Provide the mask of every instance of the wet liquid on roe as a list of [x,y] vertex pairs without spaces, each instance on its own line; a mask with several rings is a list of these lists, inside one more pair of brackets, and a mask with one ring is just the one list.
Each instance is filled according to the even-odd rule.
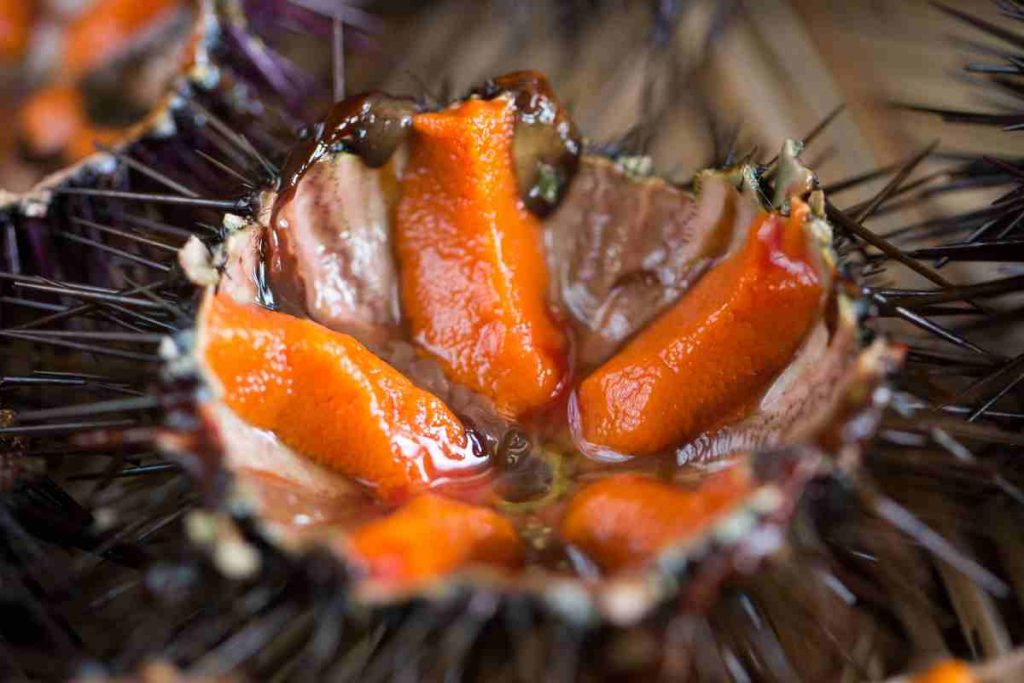
[[[392,214],[402,322],[417,358],[437,366],[451,385],[464,387],[488,400],[508,428],[498,435],[483,435],[428,389],[407,378],[348,333],[215,297],[207,299],[203,353],[227,404],[249,423],[273,432],[290,448],[363,484],[381,505],[374,520],[351,531],[346,551],[359,570],[380,581],[419,581],[478,564],[511,571],[526,564],[572,574],[609,573],[640,568],[667,546],[696,534],[742,502],[755,486],[744,458],[722,475],[675,462],[676,447],[745,416],[784,369],[818,319],[823,303],[823,278],[806,231],[808,207],[794,197],[789,217],[761,213],[747,226],[737,246],[668,308],[599,366],[574,377],[572,340],[550,295],[542,222],[526,206],[515,175],[524,155],[514,153],[515,98],[499,94],[491,99],[472,98],[438,113],[414,114],[400,106],[389,150],[405,144],[407,156],[398,177],[398,198]],[[295,229],[278,219],[311,166],[348,138],[321,129],[308,146],[309,158],[289,161],[289,183],[276,202],[270,231]],[[363,99],[357,108],[349,104],[338,121],[349,128],[366,119],[373,100]]]

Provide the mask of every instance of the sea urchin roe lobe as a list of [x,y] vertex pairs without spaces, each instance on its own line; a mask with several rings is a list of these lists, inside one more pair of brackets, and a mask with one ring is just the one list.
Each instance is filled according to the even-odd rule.
[[961,661],[951,659],[940,662],[912,679],[912,683],[974,683],[977,679],[967,664]]
[[508,96],[486,101],[473,98],[449,110],[414,116],[410,155],[396,212],[396,231],[403,307],[417,342],[439,359],[450,378],[490,398],[502,413],[516,417],[551,402],[560,390],[566,367],[564,337],[554,321],[546,301],[547,277],[539,224],[518,196],[511,149],[516,114]]
[[502,567],[516,567],[523,563],[523,551],[513,525],[504,517],[490,509],[471,505],[428,493],[416,497],[390,516],[370,523],[356,531],[350,539],[350,555],[370,579],[403,583],[419,581],[440,576],[473,565],[488,565]]
[[744,247],[704,276],[684,298],[656,320],[621,351],[583,381],[571,402],[572,426],[583,450],[592,454],[649,455],[689,441],[726,420],[739,418],[791,359],[820,312],[821,279],[808,248],[803,226],[809,212],[806,205],[794,198],[792,216],[762,215],[751,227]]
[[437,397],[417,387],[350,336],[335,332],[308,321],[236,302],[226,295],[209,296],[201,313],[201,354],[223,388],[223,401],[251,425],[274,432],[288,447],[371,487],[382,501],[397,501],[445,480],[476,472],[485,461],[475,454],[468,436],[460,422]]
[[63,67],[66,74],[73,78],[81,77],[101,65],[126,47],[136,35],[166,13],[182,5],[182,0],[99,0],[68,27],[65,39]]
[[701,534],[712,524],[735,507],[753,488],[749,469],[741,464],[708,477],[695,490],[686,490],[643,475],[623,474],[612,476],[585,487],[570,500],[561,525],[562,537],[580,550],[604,571],[615,571],[636,568],[649,561],[668,546]]
[[0,62],[12,62],[22,58],[26,52],[31,34],[31,26],[35,8],[35,0],[3,0],[0,4]]

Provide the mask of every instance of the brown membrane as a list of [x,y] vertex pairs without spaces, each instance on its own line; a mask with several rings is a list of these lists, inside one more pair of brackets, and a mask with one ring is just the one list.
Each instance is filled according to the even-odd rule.
[[276,304],[286,311],[304,315],[330,328],[347,332],[366,342],[395,336],[400,324],[400,313],[398,309],[397,269],[391,254],[390,217],[397,194],[400,160],[395,158],[383,167],[371,168],[353,154],[331,154],[312,164],[273,216],[273,225],[266,232],[270,282]]
[[626,340],[682,295],[701,273],[740,244],[759,207],[751,198],[742,196],[724,174],[704,173],[697,198],[658,178],[632,177],[620,166],[605,158],[585,156],[563,204],[544,225],[554,298],[569,315],[574,336],[577,368],[583,372],[603,362]]

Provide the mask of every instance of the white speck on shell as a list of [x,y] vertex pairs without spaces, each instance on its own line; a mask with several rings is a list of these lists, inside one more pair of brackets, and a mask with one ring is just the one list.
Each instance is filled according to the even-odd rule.
[[233,579],[243,579],[253,576],[260,568],[260,559],[258,551],[251,545],[243,542],[239,539],[219,542],[215,548],[213,558],[215,564],[224,576]]
[[199,545],[207,545],[213,542],[215,535],[215,522],[213,516],[208,513],[199,511],[193,511],[188,514],[185,519],[185,529],[187,534],[191,541]]
[[200,511],[194,511],[185,518],[186,532],[191,540],[209,551],[215,566],[225,577],[233,579],[242,579],[250,577],[259,570],[261,561],[258,550],[244,539],[235,525],[229,518]]
[[223,219],[223,226],[229,231],[239,230],[246,227],[248,225],[248,221],[243,217],[236,214],[226,213]]
[[635,580],[610,581],[603,589],[600,594],[599,600],[602,613],[612,622],[619,626],[627,627],[637,624],[648,612],[657,594],[655,587],[648,583]]
[[584,587],[575,582],[569,581],[560,581],[553,585],[550,590],[545,592],[545,600],[552,609],[570,622],[580,624],[588,622],[593,616],[591,595]]
[[178,261],[189,280],[195,284],[202,287],[215,285],[219,279],[219,274],[213,263],[213,257],[209,249],[194,235],[189,237],[185,244],[178,252]]
[[724,544],[729,545],[739,542],[752,532],[756,525],[756,517],[750,511],[743,509],[730,514],[714,526],[713,533],[715,539]]
[[118,516],[115,510],[109,507],[98,507],[93,512],[93,528],[98,532],[104,532],[113,528],[117,522]]

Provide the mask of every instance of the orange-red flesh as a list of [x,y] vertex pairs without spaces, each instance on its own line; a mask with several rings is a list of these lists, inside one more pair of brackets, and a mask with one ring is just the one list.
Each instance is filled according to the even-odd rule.
[[478,472],[486,460],[475,453],[463,425],[439,398],[417,387],[353,338],[308,321],[237,302],[225,295],[209,296],[200,315],[201,355],[221,385],[224,402],[251,425],[272,431],[293,450],[368,485],[382,501],[395,502],[440,483]]
[[36,8],[34,0],[3,0],[0,4],[0,62],[13,62],[23,58],[27,50],[31,35],[32,23]]
[[69,85],[55,85],[37,90],[23,105],[19,113],[19,132],[32,152],[42,156],[48,156],[62,153],[89,125],[83,96],[76,87]]
[[66,32],[63,59],[63,72],[72,79],[79,78],[98,68],[124,49],[141,32],[165,15],[183,4],[182,0],[98,0],[69,26]]
[[769,383],[788,364],[818,316],[822,295],[821,278],[803,232],[809,208],[794,198],[791,217],[763,214],[751,228],[744,247],[709,272],[676,304],[582,382],[572,400],[572,425],[584,451],[594,454],[650,455],[689,441],[748,412]]
[[951,659],[937,663],[926,671],[913,678],[913,683],[974,683],[977,679],[967,664],[959,660]]
[[19,113],[18,129],[20,135],[32,153],[41,156],[61,155],[69,161],[78,161],[97,151],[96,144],[110,144],[117,140],[123,131],[94,126],[87,116],[84,98],[80,90],[75,86],[59,84],[43,88],[33,93],[23,105]]
[[561,535],[566,542],[574,545],[606,572],[634,569],[643,566],[668,546],[703,534],[715,522],[739,504],[754,488],[749,470],[744,466],[736,466],[712,475],[691,491],[644,475],[632,474],[615,475],[586,486],[571,499],[561,523]]
[[436,494],[428,493],[416,497],[390,516],[369,523],[356,531],[349,540],[350,558],[371,579],[399,583],[417,582],[440,576],[475,565],[513,568],[522,564],[524,553],[514,527],[505,517],[488,508],[471,505],[446,498]]
[[401,181],[401,196],[396,212],[396,237],[401,276],[401,301],[416,341],[439,360],[450,378],[492,399],[502,413],[516,418],[550,403],[560,392],[567,366],[565,337],[550,312],[546,296],[548,280],[539,221],[528,212],[518,193],[511,151],[516,115],[510,97],[488,100],[472,99],[441,112],[415,115],[407,169]]

